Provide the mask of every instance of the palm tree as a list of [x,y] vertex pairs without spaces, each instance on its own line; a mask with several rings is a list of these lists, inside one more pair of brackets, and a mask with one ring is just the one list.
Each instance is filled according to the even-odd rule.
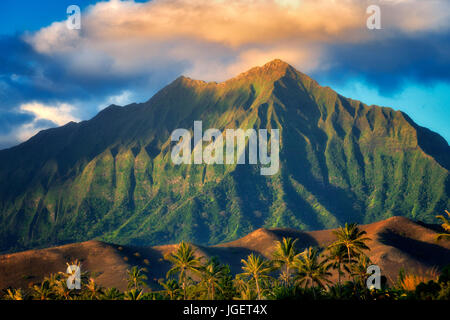
[[371,239],[363,236],[367,233],[364,231],[360,231],[356,223],[347,224],[346,222],[345,227],[341,227],[337,230],[332,232],[337,236],[337,240],[332,244],[328,247],[343,246],[346,248],[347,252],[348,263],[352,263],[351,257],[356,255],[363,254],[363,250],[370,250],[364,242]]
[[176,273],[180,274],[179,275],[179,281],[182,285],[183,292],[184,298],[186,301],[187,293],[187,271],[198,272],[200,265],[200,259],[195,257],[194,253],[195,253],[194,249],[188,244],[182,241],[179,246],[176,252],[169,255],[167,258],[173,264],[172,268],[167,272],[167,278]]
[[105,300],[118,300],[123,298],[123,295],[117,288],[113,287],[111,288],[107,288],[104,292],[101,298]]
[[[253,300],[257,298],[256,294],[252,289],[248,282],[245,278],[247,278],[245,276],[241,274],[237,274],[233,280],[233,287],[235,288],[236,292],[241,294],[241,299],[244,300]],[[251,291],[252,292],[253,292],[254,299],[247,299],[248,296],[252,295]]]
[[347,252],[346,248],[342,245],[340,246],[336,246],[328,247],[327,249],[328,251],[327,262],[329,262],[331,267],[332,268],[338,271],[338,284],[340,287],[341,283],[341,277],[343,274],[342,267],[345,271],[350,272],[347,266],[346,265],[347,256]]
[[4,298],[4,299],[9,300],[24,300],[24,294],[22,290],[20,289],[13,289],[9,288],[6,290],[6,294]]
[[90,277],[88,282],[85,286],[86,293],[85,293],[87,297],[91,300],[95,300],[99,298],[102,294],[102,288],[96,283],[94,278]]
[[175,299],[178,294],[180,290],[180,288],[177,281],[173,279],[168,279],[166,282],[160,281],[159,282],[161,286],[165,289],[167,295],[169,296],[170,300],[175,300]]
[[47,278],[42,281],[40,285],[34,285],[33,288],[33,294],[32,292],[33,297],[37,299],[38,300],[50,300],[52,299],[54,294],[53,295],[52,289],[53,291],[53,286],[49,279],[48,280]]
[[252,253],[248,256],[247,260],[242,259],[243,267],[241,268],[245,271],[241,275],[246,276],[253,278],[255,280],[258,300],[262,299],[261,298],[261,293],[259,283],[260,279],[269,278],[269,274],[273,269],[268,261],[262,259],[259,255],[257,256]]
[[358,260],[356,264],[352,265],[351,270],[351,274],[355,279],[359,281],[362,287],[364,287],[367,277],[368,277],[367,270],[371,262],[369,258],[365,255],[360,255]]
[[448,218],[443,215],[439,215],[435,217],[439,219],[443,222],[442,223],[441,225],[446,232],[447,233],[442,233],[437,235],[437,240],[450,240],[450,213],[448,210],[444,210],[446,214],[449,218]]
[[241,296],[240,298],[237,298],[237,300],[254,300],[258,297],[256,295],[255,297],[255,292],[251,290],[250,286],[248,286],[240,292]]
[[137,289],[132,289],[130,290],[125,292],[124,295],[125,300],[141,300],[143,297],[143,290]]
[[304,286],[304,288],[308,287],[308,286],[312,288],[314,296],[315,298],[315,292],[314,288],[316,284],[317,285],[322,288],[325,288],[326,284],[332,282],[327,278],[332,275],[328,270],[330,266],[326,261],[326,258],[319,262],[319,257],[318,250],[309,246],[300,256],[295,259],[294,266],[296,270],[294,278],[297,283]]
[[220,264],[218,260],[214,258],[211,258],[206,265],[200,268],[201,273],[202,281],[207,287],[207,297],[214,301],[215,297],[216,288],[220,286],[220,282],[224,274],[226,269],[224,265]]
[[53,286],[53,290],[59,298],[66,300],[69,300],[74,291],[68,288],[67,285],[66,278],[60,276]]
[[285,270],[284,271],[284,276],[282,272],[282,277],[283,277],[286,285],[288,286],[290,281],[290,270],[292,267],[296,257],[298,256],[295,246],[298,239],[293,240],[292,238],[283,238],[283,241],[277,241],[275,250],[273,254],[273,261],[276,266],[280,268],[284,266]]
[[143,285],[144,287],[146,284],[147,276],[143,273],[144,269],[135,266],[128,270],[127,269],[128,277],[128,289],[134,288],[135,289],[141,289]]

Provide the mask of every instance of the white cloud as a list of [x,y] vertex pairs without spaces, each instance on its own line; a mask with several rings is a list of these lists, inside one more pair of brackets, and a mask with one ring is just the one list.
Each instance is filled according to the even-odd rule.
[[132,92],[128,90],[123,90],[120,94],[107,97],[106,102],[100,105],[98,109],[100,110],[112,104],[120,106],[123,106],[136,101],[134,99],[133,101],[133,96]]
[[0,146],[8,146],[14,143],[18,143],[27,140],[42,130],[49,128],[49,123],[45,121],[50,121],[59,126],[63,125],[71,121],[80,121],[77,117],[73,115],[76,109],[74,106],[64,103],[59,103],[53,106],[37,102],[23,103],[19,108],[19,112],[26,113],[30,113],[34,115],[34,119],[30,122],[20,125],[6,135],[0,135]]
[[276,53],[278,58],[286,60],[303,71],[307,71],[323,64],[321,51],[326,50],[326,44],[344,42],[363,42],[371,39],[377,33],[366,31],[366,7],[370,4],[380,3],[382,11],[382,26],[386,33],[400,31],[406,33],[450,27],[450,3],[444,0],[428,1],[411,0],[401,1],[321,0],[177,0],[154,0],[147,3],[136,3],[132,1],[122,1],[100,2],[89,7],[82,15],[82,30],[68,30],[64,21],[55,23],[27,36],[27,41],[43,54],[63,56],[69,71],[75,74],[93,74],[101,72],[120,74],[150,73],[159,68],[169,68],[176,64],[185,64],[188,76],[197,77],[207,80],[225,80],[232,72],[241,72],[258,63],[262,56],[272,57]]
[[[450,1],[446,0],[201,0],[155,0],[144,3],[117,0],[108,2],[102,1],[88,7],[82,14],[81,30],[68,30],[65,21],[55,22],[35,32],[27,33],[24,39],[38,52],[49,57],[58,64],[58,72],[45,70],[45,66],[36,65],[33,76],[11,75],[11,83],[24,83],[44,92],[59,94],[55,99],[64,100],[63,94],[70,90],[74,92],[67,101],[84,107],[77,110],[74,105],[61,103],[54,105],[48,105],[37,102],[26,103],[19,106],[19,111],[35,114],[35,120],[18,128],[7,136],[0,136],[0,144],[15,137],[24,140],[43,128],[41,120],[49,120],[58,125],[92,116],[99,106],[104,107],[111,104],[123,105],[136,101],[136,98],[148,99],[154,90],[181,73],[194,78],[210,81],[223,81],[256,65],[261,65],[274,58],[285,60],[301,71],[308,73],[329,68],[334,63],[327,54],[333,45],[351,45],[373,40],[388,40],[391,35],[411,37],[423,31],[448,30],[450,26]],[[382,31],[368,31],[366,27],[366,7],[370,4],[379,4],[381,8]],[[0,82],[0,94],[7,94],[10,88],[5,82]]]
[[63,125],[71,121],[79,121],[79,119],[74,116],[73,113],[76,109],[75,107],[69,104],[65,103],[59,103],[54,106],[47,105],[37,102],[32,102],[23,104],[18,108],[22,112],[27,112],[32,113],[35,117],[34,121],[44,120],[48,120],[53,122],[59,126]]

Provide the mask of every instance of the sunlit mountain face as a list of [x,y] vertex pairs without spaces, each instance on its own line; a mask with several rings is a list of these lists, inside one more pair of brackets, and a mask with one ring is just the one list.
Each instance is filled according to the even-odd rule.
[[312,77],[324,86],[329,86],[341,94],[371,104],[386,106],[405,112],[418,124],[439,133],[449,142],[450,136],[448,127],[450,95],[449,34],[449,1],[389,0],[377,1],[343,0],[238,0],[216,1],[204,0],[110,1],[78,0],[79,13],[69,7],[74,4],[69,0],[37,2],[30,0],[1,2],[0,49],[0,150],[27,140],[41,130],[90,119],[109,104],[124,105],[134,102],[143,102],[180,75],[207,81],[224,81],[255,66],[260,66],[278,57]]
[[[2,249],[23,248],[98,238],[118,243],[149,245],[168,243],[186,239],[199,243],[212,244],[235,239],[259,227],[289,227],[308,230],[336,227],[347,221],[369,223],[397,215],[432,222],[435,214],[449,205],[449,146],[441,136],[416,124],[404,113],[385,107],[369,106],[359,101],[343,97],[328,87],[322,87],[314,80],[281,60],[274,60],[261,67],[256,67],[225,82],[207,82],[180,77],[161,90],[146,102],[122,107],[111,105],[90,120],[43,131],[19,146],[0,152]],[[195,120],[202,120],[204,128],[280,129],[280,168],[276,174],[268,176],[260,175],[260,165],[244,164],[174,164],[171,160],[171,132],[178,128],[186,128],[192,132]]]
[[[371,223],[397,215],[430,223],[449,206],[449,179],[450,29],[450,1],[389,0],[377,1],[343,0],[233,0],[221,1],[199,0],[107,1],[81,0],[75,4],[68,0],[39,2],[25,0],[0,2],[0,202],[0,251],[11,251],[100,238],[114,243],[152,245],[187,240],[206,245],[235,240],[260,227],[288,227],[311,230],[336,227],[346,222]],[[173,163],[173,130],[182,129],[195,135],[194,123],[202,122],[204,131],[215,128],[225,135],[226,129],[279,132],[279,147],[269,143],[267,150],[278,150],[275,174],[261,175],[264,164],[257,162],[215,164],[187,162],[180,165]],[[246,140],[246,152],[250,152],[250,143]]]

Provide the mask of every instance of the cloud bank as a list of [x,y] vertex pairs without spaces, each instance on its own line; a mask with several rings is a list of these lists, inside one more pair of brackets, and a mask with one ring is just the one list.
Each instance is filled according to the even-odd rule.
[[[9,119],[9,129],[5,129],[4,137],[10,135],[16,123],[16,131],[36,121],[48,120],[58,125],[69,119],[85,119],[94,115],[98,108],[114,101],[125,102],[146,100],[157,90],[181,74],[204,80],[221,81],[275,58],[286,60],[300,70],[317,78],[343,82],[348,78],[359,78],[388,94],[402,89],[406,82],[450,82],[450,60],[448,56],[450,41],[450,1],[384,0],[378,1],[340,0],[156,0],[144,3],[117,1],[95,3],[82,12],[82,26],[80,30],[68,30],[65,21],[57,21],[35,32],[0,38],[0,97],[4,102],[0,107],[0,117]],[[366,7],[375,3],[381,7],[382,30],[367,30],[366,25]],[[41,104],[44,108],[34,108],[30,115],[23,115],[31,103]],[[45,108],[59,112],[43,114]],[[71,110],[60,109],[65,105],[71,105]]]

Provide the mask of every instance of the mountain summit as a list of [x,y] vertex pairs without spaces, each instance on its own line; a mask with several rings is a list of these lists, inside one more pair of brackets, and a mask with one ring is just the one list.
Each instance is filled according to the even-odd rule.
[[254,67],[247,71],[242,73],[236,77],[227,81],[231,81],[235,79],[239,79],[246,78],[250,80],[255,77],[265,76],[276,81],[290,71],[295,72],[297,71],[287,63],[279,59],[276,59],[271,61],[260,67]]
[[[417,125],[404,113],[388,108],[368,105],[342,96],[327,87],[321,87],[317,82],[281,60],[274,60],[261,67],[257,67],[221,83],[197,81],[182,76],[161,90],[146,102],[122,107],[112,105],[90,120],[43,131],[20,145],[0,152],[0,250],[9,251],[96,238],[119,243],[152,245],[184,240],[210,244],[233,240],[257,228],[292,227],[308,230],[331,228],[348,221],[367,223],[398,215],[431,222],[435,214],[449,207],[449,184],[450,149],[446,141],[439,135]],[[171,148],[170,133],[177,128],[192,129],[195,120],[202,120],[204,128],[216,128],[222,131],[228,128],[280,129],[280,171],[274,176],[260,176],[258,165],[175,165],[170,161]]]

